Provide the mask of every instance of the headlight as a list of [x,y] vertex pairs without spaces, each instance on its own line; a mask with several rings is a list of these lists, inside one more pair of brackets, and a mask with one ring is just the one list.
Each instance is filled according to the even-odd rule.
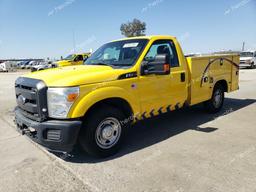
[[253,60],[250,59],[246,60],[246,63],[251,63],[252,61]]
[[67,118],[67,116],[72,105],[79,95],[79,87],[71,87],[69,88],[48,88],[47,95],[48,113],[50,117],[55,118]]

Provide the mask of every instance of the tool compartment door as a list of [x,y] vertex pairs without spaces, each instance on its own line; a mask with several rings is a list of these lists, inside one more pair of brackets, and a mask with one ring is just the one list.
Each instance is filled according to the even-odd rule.
[[189,97],[190,105],[194,105],[195,104],[200,103],[209,99],[210,99],[211,95],[210,87],[212,83],[210,81],[210,77],[209,72],[206,72],[206,73],[203,78],[203,75],[209,61],[209,58],[188,57],[187,59],[189,68],[190,78],[189,91],[190,95]]

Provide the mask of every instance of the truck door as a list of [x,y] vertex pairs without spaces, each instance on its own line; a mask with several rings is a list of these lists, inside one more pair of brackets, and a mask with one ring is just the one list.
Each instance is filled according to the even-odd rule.
[[140,97],[142,115],[146,117],[157,115],[165,112],[182,106],[187,98],[187,93],[186,72],[183,65],[179,61],[175,45],[171,40],[156,40],[151,46],[143,61],[143,62],[147,62],[154,59],[157,54],[165,54],[169,55],[171,67],[171,73],[168,75],[157,75],[153,74],[149,75],[140,75],[139,80],[139,85],[138,85]]

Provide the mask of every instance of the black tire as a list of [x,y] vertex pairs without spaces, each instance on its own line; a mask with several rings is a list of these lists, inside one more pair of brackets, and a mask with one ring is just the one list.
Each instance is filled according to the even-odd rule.
[[223,107],[224,99],[225,98],[223,86],[220,84],[216,84],[213,91],[211,99],[205,102],[204,101],[204,106],[207,111],[207,112],[211,113],[215,113],[219,112],[222,108]]
[[[90,155],[97,157],[102,157],[100,158],[108,157],[117,153],[120,148],[125,134],[125,130],[129,127],[129,123],[123,123],[126,118],[124,114],[118,109],[114,107],[107,105],[103,105],[97,108],[88,114],[83,124],[80,132],[79,141],[81,148]],[[110,138],[108,143],[106,137],[110,137],[116,138],[112,146],[105,146],[112,142]],[[115,124],[118,128],[120,125],[120,131],[114,129]],[[109,126],[110,128],[111,131],[109,133]],[[105,139],[104,136],[104,132],[105,134]],[[107,130],[105,132],[103,130]]]
[[255,69],[256,67],[254,64],[254,62],[252,63],[250,68],[253,69]]

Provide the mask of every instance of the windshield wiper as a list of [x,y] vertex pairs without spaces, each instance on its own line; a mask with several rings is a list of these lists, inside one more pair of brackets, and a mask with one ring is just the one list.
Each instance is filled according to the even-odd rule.
[[117,63],[113,64],[109,64],[101,62],[96,62],[98,63],[92,63],[87,65],[101,65],[113,67],[114,66],[120,67],[124,67],[131,66],[130,64],[117,64],[119,63],[115,64]]
[[123,67],[132,66],[129,64],[112,64],[115,66],[125,66]]
[[104,65],[109,66],[111,65],[104,63],[100,62],[98,63],[93,64],[96,65]]
[[98,65],[111,66],[111,65],[106,63],[100,62],[96,62],[98,63],[92,63],[88,64],[84,63],[87,65]]

